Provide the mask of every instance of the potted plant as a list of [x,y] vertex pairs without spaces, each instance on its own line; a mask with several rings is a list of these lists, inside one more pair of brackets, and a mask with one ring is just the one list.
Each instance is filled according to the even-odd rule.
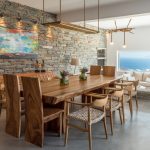
[[85,67],[84,67],[79,71],[81,72],[80,77],[79,75],[80,80],[86,80],[87,78],[86,72],[88,72],[88,69]]
[[63,71],[65,70],[61,71],[60,72],[60,85],[65,85],[69,84],[69,76],[68,78],[69,74],[68,71]]

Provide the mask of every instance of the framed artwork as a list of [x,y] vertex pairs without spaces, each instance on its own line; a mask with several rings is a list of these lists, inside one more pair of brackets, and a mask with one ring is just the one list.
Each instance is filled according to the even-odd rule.
[[38,33],[32,32],[28,32],[23,30],[17,29],[9,29],[4,27],[0,27],[0,58],[5,59],[23,59],[21,58],[25,59],[27,58],[32,59],[37,57],[38,43]]

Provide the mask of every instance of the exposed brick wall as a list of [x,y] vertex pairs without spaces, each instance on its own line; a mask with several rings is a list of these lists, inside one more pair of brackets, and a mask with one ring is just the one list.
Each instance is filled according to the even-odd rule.
[[[101,30],[99,34],[91,35],[86,35],[86,34],[68,30],[57,28],[51,28],[52,34],[52,38],[48,38],[47,36],[48,28],[40,24],[39,24],[39,28],[38,32],[39,38],[39,46],[37,50],[38,54],[38,59],[40,62],[43,58],[45,61],[45,68],[57,72],[62,69],[66,69],[70,71],[72,71],[73,67],[69,64],[71,57],[72,57],[76,56],[80,58],[81,62],[81,66],[89,66],[92,64],[97,64],[97,52],[96,48],[99,47],[105,47],[106,41],[105,31]],[[0,10],[6,14],[5,21],[8,28],[15,28],[16,24],[16,19],[12,17],[19,15],[17,14],[19,13],[24,23],[22,28],[29,31],[33,28],[33,24],[32,20],[36,20],[40,23],[42,18],[41,15],[41,11],[36,9],[21,5],[18,6],[16,3],[9,2],[5,0],[0,0]],[[13,60],[7,60],[1,59],[0,62],[0,71],[1,73],[6,72],[23,72],[31,70],[35,69],[33,64],[36,63],[32,60],[25,59]],[[55,15],[47,13],[45,13],[46,18],[50,21],[54,21],[56,17]],[[44,48],[44,46],[49,46],[53,48]]]

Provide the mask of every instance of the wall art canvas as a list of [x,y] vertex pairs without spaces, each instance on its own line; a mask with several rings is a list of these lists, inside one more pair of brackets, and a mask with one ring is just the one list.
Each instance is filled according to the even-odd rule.
[[38,33],[23,31],[25,30],[15,29],[9,29],[4,27],[0,27],[0,58],[9,59],[9,58],[13,59],[20,58],[33,58],[37,56],[38,42]]

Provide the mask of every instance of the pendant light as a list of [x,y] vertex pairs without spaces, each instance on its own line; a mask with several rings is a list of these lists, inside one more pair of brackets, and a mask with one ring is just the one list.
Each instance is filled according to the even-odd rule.
[[113,33],[111,32],[110,34],[111,38],[110,45],[114,45],[113,38]]
[[[58,27],[71,30],[76,31],[77,31],[89,34],[94,34],[99,33],[99,29],[97,30],[91,29],[86,27],[86,19],[85,4],[85,0],[84,1],[84,25],[83,27],[78,25],[72,24],[67,22],[63,22],[62,19],[62,0],[60,0],[60,17],[59,21],[53,22],[45,22],[43,18],[43,25],[50,26]],[[99,0],[98,1],[98,29],[99,27]],[[45,12],[44,7],[44,0],[43,1],[43,13]]]
[[124,48],[128,47],[126,45],[126,32],[124,30],[124,41],[123,48]]

